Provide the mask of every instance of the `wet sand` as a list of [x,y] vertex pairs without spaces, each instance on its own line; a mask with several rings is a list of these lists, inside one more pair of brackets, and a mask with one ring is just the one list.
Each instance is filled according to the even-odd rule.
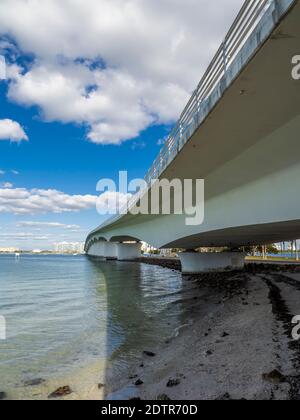
[[[102,362],[94,362],[86,366],[75,369],[72,373],[45,380],[38,378],[34,379],[31,384],[20,383],[14,390],[14,398],[9,394],[2,399],[27,400],[46,400],[50,399],[77,400],[103,400],[105,389],[98,386],[104,381],[105,373],[105,367]],[[53,392],[62,387],[70,387],[70,393],[62,396],[58,398],[50,397]]]
[[177,399],[214,400],[218,399],[281,400],[300,399],[300,342],[295,342],[292,338],[292,318],[300,313],[300,280],[299,267],[290,268],[286,267],[249,265],[243,272],[211,274],[185,278],[183,296],[190,309],[190,320],[171,337],[166,337],[165,345],[160,348],[145,349],[156,353],[155,357],[141,355],[140,364],[132,368],[131,378],[128,382],[128,389],[135,389],[135,396],[142,399],[158,400]]

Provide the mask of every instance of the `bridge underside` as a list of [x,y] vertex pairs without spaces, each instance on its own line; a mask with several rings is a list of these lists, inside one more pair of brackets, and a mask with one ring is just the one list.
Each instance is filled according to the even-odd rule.
[[300,237],[300,140],[300,81],[293,80],[291,74],[291,58],[300,53],[300,3],[297,3],[222,96],[217,105],[161,176],[168,179],[205,179],[205,222],[199,226],[186,226],[185,216],[166,216],[126,215],[110,225],[92,232],[87,241],[86,250],[99,237],[114,241],[139,240],[145,241],[158,248],[176,247],[188,249],[209,246],[236,246],[271,243]]
[[184,249],[202,247],[221,247],[225,245],[235,248],[242,246],[261,245],[281,242],[282,241],[288,241],[300,237],[300,220],[296,220],[296,221],[262,224],[224,229],[191,236],[169,244],[168,247],[173,248],[186,248]]

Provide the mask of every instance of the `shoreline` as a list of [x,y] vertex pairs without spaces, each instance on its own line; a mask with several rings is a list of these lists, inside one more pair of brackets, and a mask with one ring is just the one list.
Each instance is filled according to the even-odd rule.
[[[83,366],[81,366],[69,372],[66,372],[53,377],[47,377],[43,378],[39,377],[29,379],[19,383],[13,390],[13,395],[11,394],[11,390],[0,389],[3,394],[3,399],[10,400],[42,400],[42,401],[58,399],[67,400],[91,400],[95,401],[103,400],[105,397],[104,387],[98,386],[104,381],[105,375],[105,363],[102,361],[95,361]],[[58,397],[50,396],[57,390],[63,390],[64,388],[70,390],[64,392]]]
[[[245,270],[252,273],[263,271],[280,272],[278,271],[296,273],[300,273],[300,262],[294,261],[293,260],[289,261],[285,259],[280,260],[276,261],[272,260],[254,259],[250,258],[246,259]],[[181,263],[179,258],[152,257],[141,257],[133,261],[134,262],[142,263],[150,265],[154,265],[173,270],[181,272]],[[192,275],[192,277],[198,278],[201,274],[197,275]],[[191,277],[189,274],[187,277]]]
[[[300,343],[293,341],[291,334],[292,328],[292,318],[300,313],[300,266],[277,266],[249,264],[245,270],[237,272],[215,273],[184,277],[184,284],[189,286],[185,297],[191,306],[191,317],[187,323],[181,327],[173,338],[166,337],[165,344],[159,348],[147,349],[154,353],[155,357],[141,356],[140,365],[134,367],[126,389],[136,393],[131,398],[146,400],[241,400],[289,400],[300,399],[300,378],[297,373],[300,366]],[[166,261],[157,261],[159,266]]]

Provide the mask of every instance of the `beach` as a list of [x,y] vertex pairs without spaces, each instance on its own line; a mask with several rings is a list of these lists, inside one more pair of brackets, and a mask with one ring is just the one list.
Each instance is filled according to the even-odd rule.
[[300,398],[299,390],[300,386],[299,376],[300,344],[292,339],[291,332],[293,327],[291,323],[293,317],[300,313],[300,275],[293,273],[269,269],[252,267],[243,272],[203,275],[197,278],[186,278],[183,286],[185,303],[191,307],[191,316],[188,322],[179,329],[172,338],[167,337],[163,346],[149,349],[156,355],[151,357],[145,355],[141,356],[140,364],[132,370],[128,387],[138,382],[136,397],[145,400],[194,400],[244,399],[251,400],[287,400]]

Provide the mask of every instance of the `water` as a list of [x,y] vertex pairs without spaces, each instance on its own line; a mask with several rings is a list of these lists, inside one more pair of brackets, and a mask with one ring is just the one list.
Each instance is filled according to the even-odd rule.
[[285,252],[281,253],[281,252],[277,254],[268,254],[268,257],[282,258],[291,259],[295,259],[296,257],[295,252],[287,251],[289,252]]
[[[133,263],[105,262],[94,262],[83,256],[41,256],[23,255],[18,261],[13,255],[0,255],[0,316],[6,317],[7,329],[7,339],[0,342],[0,391],[6,392],[9,398],[46,398],[55,386],[72,385],[74,391],[73,398],[98,397],[98,382],[106,383],[105,393],[116,391],[123,386],[132,366],[139,362],[143,350],[152,349],[164,341],[183,323],[183,309],[180,303],[182,280],[179,274],[163,268]],[[28,386],[28,381],[42,379],[36,387]]]

